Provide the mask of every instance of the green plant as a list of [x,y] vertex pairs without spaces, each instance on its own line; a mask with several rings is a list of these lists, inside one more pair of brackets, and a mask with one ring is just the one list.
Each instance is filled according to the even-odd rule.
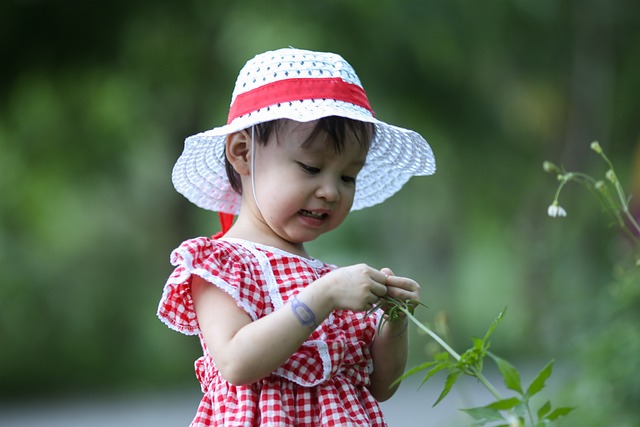
[[567,387],[568,392],[578,396],[585,410],[580,412],[579,426],[586,427],[608,425],[615,419],[615,425],[627,427],[640,425],[640,414],[636,408],[640,393],[637,378],[640,362],[637,356],[640,346],[640,330],[636,327],[640,321],[640,312],[637,308],[640,302],[640,227],[631,207],[631,195],[625,191],[612,163],[598,142],[593,142],[590,147],[605,163],[606,169],[599,180],[586,173],[567,171],[548,161],[543,163],[543,169],[556,176],[559,183],[547,214],[553,217],[568,215],[558,202],[561,192],[570,181],[583,186],[596,197],[613,225],[625,234],[613,233],[612,240],[617,240],[616,251],[611,251],[612,274],[608,280],[608,285],[595,289],[592,299],[598,302],[589,308],[590,318],[598,317],[589,327],[585,326],[583,334],[588,337],[588,345],[581,344],[569,349],[574,358],[580,359],[579,386]]
[[629,206],[631,197],[626,194],[615,171],[613,164],[604,152],[598,142],[592,142],[590,147],[603,159],[608,168],[605,174],[605,179],[598,180],[587,174],[582,172],[567,171],[548,161],[543,162],[543,168],[546,172],[556,175],[559,182],[552,204],[548,208],[548,215],[552,217],[564,217],[568,214],[560,205],[558,200],[561,192],[567,183],[574,182],[582,185],[593,194],[599,200],[607,214],[611,216],[613,220],[630,238],[634,243],[636,247],[640,247],[640,226],[632,214]]
[[[534,411],[531,406],[531,398],[539,393],[545,386],[546,381],[552,373],[553,361],[548,363],[525,390],[522,385],[520,373],[512,364],[488,351],[490,344],[489,339],[504,317],[506,309],[502,311],[494,321],[482,339],[472,338],[473,346],[460,355],[438,335],[414,316],[415,305],[423,305],[416,301],[402,301],[388,297],[384,297],[381,304],[371,310],[387,308],[387,321],[395,321],[404,316],[437,342],[446,351],[437,353],[432,361],[426,362],[408,371],[395,381],[393,385],[412,375],[425,371],[427,372],[421,383],[423,384],[439,371],[448,371],[444,387],[433,406],[441,402],[449,393],[461,375],[466,375],[477,379],[496,400],[492,403],[479,407],[460,409],[473,418],[475,426],[495,426],[516,427],[525,426],[538,427],[547,425],[570,413],[574,409],[569,407],[560,407],[553,409],[551,403],[547,401]],[[506,388],[514,392],[516,396],[504,397],[483,374],[484,360],[488,356],[495,362],[500,372]]]
[[[572,407],[553,407],[549,399],[537,408],[533,408],[532,398],[542,391],[553,370],[553,360],[543,367],[527,388],[523,387],[519,371],[510,363],[489,351],[491,336],[504,317],[506,309],[499,314],[482,339],[473,337],[473,346],[460,355],[443,339],[414,316],[415,307],[422,304],[415,301],[400,301],[385,296],[382,303],[373,309],[387,308],[386,321],[396,321],[404,316],[437,342],[446,351],[436,353],[432,360],[413,368],[398,378],[394,384],[410,376],[426,371],[422,384],[441,371],[448,372],[443,389],[433,406],[441,402],[449,393],[459,378],[464,375],[476,378],[496,400],[484,406],[460,409],[473,418],[475,426],[514,427],[538,427],[550,425],[573,411]],[[610,292],[615,296],[612,309],[618,317],[618,322],[638,312],[630,309],[640,297],[640,272],[640,226],[630,210],[630,198],[624,190],[612,164],[597,141],[590,146],[604,161],[608,168],[603,179],[596,179],[585,173],[565,170],[548,161],[543,163],[544,170],[555,175],[559,183],[552,202],[546,213],[552,217],[567,217],[567,212],[559,203],[560,194],[569,182],[575,182],[582,185],[598,198],[608,216],[622,229],[632,242],[635,257],[632,268],[619,264],[614,270],[617,283]],[[487,356],[495,362],[507,389],[514,392],[514,396],[504,397],[483,374],[484,361]],[[608,330],[604,335],[595,330],[596,335],[592,342],[592,349],[600,348],[608,354],[615,349],[606,338],[611,334]],[[584,382],[596,382],[596,388],[602,379],[592,374],[592,378],[584,378]],[[625,385],[627,389],[620,392],[633,396],[630,386]],[[634,342],[637,332],[632,332],[628,342]],[[623,370],[623,376],[629,379],[628,370]],[[624,419],[633,419],[632,415]],[[617,383],[623,383],[622,378]]]

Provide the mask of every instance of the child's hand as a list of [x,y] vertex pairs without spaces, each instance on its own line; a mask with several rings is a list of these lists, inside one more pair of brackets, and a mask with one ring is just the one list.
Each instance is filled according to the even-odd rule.
[[359,264],[337,269],[326,275],[325,278],[330,279],[332,284],[331,289],[333,302],[335,309],[341,309],[359,311],[365,311],[370,309],[379,302],[380,298],[387,294],[387,287],[385,284],[389,275],[381,271],[373,268],[365,264]]
[[[420,287],[418,283],[411,279],[397,276],[388,268],[384,268],[380,271],[388,276],[386,280],[387,294],[391,297],[402,301],[406,301],[410,300],[419,301],[420,297]],[[385,305],[385,310],[391,308]],[[416,303],[410,304],[415,306]]]

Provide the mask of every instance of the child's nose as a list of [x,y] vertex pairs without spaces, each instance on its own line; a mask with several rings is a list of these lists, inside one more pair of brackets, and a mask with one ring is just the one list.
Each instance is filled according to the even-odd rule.
[[333,202],[339,200],[340,196],[338,185],[334,179],[324,179],[320,184],[316,192],[317,197],[324,199],[328,201]]

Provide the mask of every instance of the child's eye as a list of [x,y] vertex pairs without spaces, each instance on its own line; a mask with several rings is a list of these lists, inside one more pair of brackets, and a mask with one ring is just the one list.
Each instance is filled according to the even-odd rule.
[[320,169],[315,167],[311,166],[301,163],[299,163],[300,167],[307,173],[311,174],[315,174],[320,172]]
[[350,184],[354,184],[356,182],[356,178],[354,177],[348,176],[344,176],[343,174],[342,178],[343,182]]

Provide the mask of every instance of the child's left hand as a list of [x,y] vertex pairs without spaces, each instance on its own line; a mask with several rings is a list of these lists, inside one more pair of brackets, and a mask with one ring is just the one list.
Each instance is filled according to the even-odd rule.
[[[416,301],[420,301],[420,285],[413,280],[408,278],[397,276],[388,268],[383,268],[379,270],[388,276],[386,282],[388,296],[403,301],[411,300]],[[383,308],[386,312],[390,307],[383,303]],[[417,303],[411,303],[409,304],[415,306]]]

